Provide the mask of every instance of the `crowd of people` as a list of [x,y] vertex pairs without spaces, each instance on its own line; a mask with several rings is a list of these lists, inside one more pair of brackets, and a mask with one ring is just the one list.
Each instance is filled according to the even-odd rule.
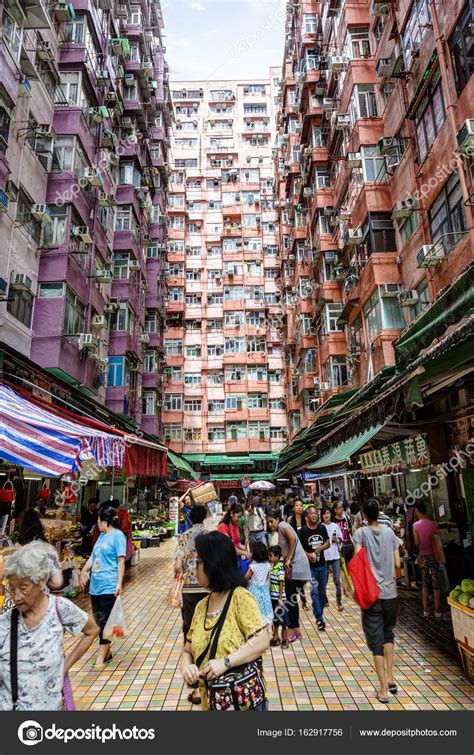
[[[183,579],[183,631],[185,644],[182,659],[182,672],[187,684],[199,685],[199,692],[193,690],[189,696],[190,702],[212,708],[206,689],[217,678],[222,685],[234,670],[251,661],[259,664],[262,679],[261,657],[263,645],[285,649],[302,638],[299,609],[309,610],[305,589],[309,584],[312,609],[317,631],[326,631],[327,584],[331,575],[334,583],[337,611],[344,611],[343,599],[352,593],[348,566],[356,553],[365,548],[379,591],[379,597],[370,608],[362,610],[361,623],[378,679],[378,688],[373,692],[378,701],[387,704],[399,690],[393,676],[394,634],[398,610],[397,579],[400,575],[400,558],[404,550],[398,527],[397,510],[385,513],[381,500],[367,497],[360,506],[347,505],[335,495],[330,499],[305,501],[290,493],[284,501],[258,496],[241,500],[231,495],[225,505],[225,513],[214,533],[205,532],[202,523],[208,514],[205,507],[191,505],[189,516],[195,523],[180,539],[175,567],[176,576]],[[420,502],[416,507],[415,540],[419,546],[424,601],[428,607],[430,583],[434,590],[436,617],[439,610],[439,586],[436,579],[438,563],[432,550],[436,544],[437,524],[426,518],[426,508]],[[227,710],[228,704],[214,701],[214,709]],[[220,637],[213,648],[212,640],[218,627]],[[252,709],[265,710],[266,706],[248,704]],[[216,569],[225,572],[216,583]]]
[[[225,514],[209,528],[209,518],[215,516],[215,507],[194,504],[191,496],[184,497],[174,572],[182,587],[183,649],[180,668],[189,690],[189,701],[210,710],[268,710],[262,655],[271,646],[284,650],[303,639],[299,610],[313,611],[316,631],[326,631],[327,584],[331,576],[335,589],[335,609],[343,612],[351,587],[348,565],[362,547],[366,550],[379,591],[377,602],[362,611],[361,622],[379,684],[373,696],[387,705],[399,689],[393,673],[395,629],[398,609],[397,578],[403,546],[397,532],[397,511],[384,512],[379,499],[366,499],[361,507],[348,506],[337,496],[316,501],[289,494],[284,500],[256,495],[248,500],[231,496],[225,504]],[[98,650],[95,667],[99,672],[112,658],[110,639],[104,636],[104,629],[116,600],[121,594],[131,538],[131,519],[116,500],[103,505],[92,499],[81,514],[83,547],[90,555],[81,572],[80,585],[89,591],[92,616],[61,596],[63,577],[56,550],[48,544],[38,510],[26,509],[19,525],[18,544],[0,564],[0,708],[7,710],[60,710],[68,672],[98,638]],[[423,583],[423,604],[426,615],[429,611],[430,588],[434,592],[435,616],[440,617],[439,540],[436,524],[428,518],[425,506],[420,502],[413,507],[416,514],[411,536],[416,546]],[[80,638],[64,657],[63,642],[64,630]]]

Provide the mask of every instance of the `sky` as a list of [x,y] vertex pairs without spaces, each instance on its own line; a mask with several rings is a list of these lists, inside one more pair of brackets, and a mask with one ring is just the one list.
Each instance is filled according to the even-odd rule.
[[171,81],[261,78],[267,78],[270,66],[281,67],[283,60],[285,14],[286,0],[161,0],[164,22],[164,43],[167,49],[166,58],[169,64]]

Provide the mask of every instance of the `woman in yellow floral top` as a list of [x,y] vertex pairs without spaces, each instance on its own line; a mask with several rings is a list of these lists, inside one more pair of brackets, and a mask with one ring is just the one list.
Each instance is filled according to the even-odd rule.
[[[262,654],[269,646],[269,636],[256,599],[245,588],[245,580],[235,561],[235,550],[230,539],[218,531],[201,535],[197,538],[195,544],[197,552],[197,575],[201,588],[210,590],[209,595],[197,604],[183,651],[181,662],[181,668],[185,682],[191,686],[199,683],[203,709],[207,711],[208,705],[206,684],[232,668],[243,665],[260,658]],[[223,626],[219,636],[215,656],[212,660],[208,659],[209,651],[205,656],[199,669],[195,662],[207,647],[214,627],[218,621],[231,590],[233,594]],[[258,710],[266,710],[265,701]]]

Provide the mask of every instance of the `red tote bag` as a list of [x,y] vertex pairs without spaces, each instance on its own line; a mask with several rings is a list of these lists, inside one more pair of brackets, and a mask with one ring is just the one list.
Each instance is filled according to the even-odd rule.
[[348,567],[354,590],[353,596],[355,601],[362,609],[367,610],[377,601],[380,595],[380,591],[373,572],[364,543],[364,534],[362,530],[362,547],[358,552],[351,560]]

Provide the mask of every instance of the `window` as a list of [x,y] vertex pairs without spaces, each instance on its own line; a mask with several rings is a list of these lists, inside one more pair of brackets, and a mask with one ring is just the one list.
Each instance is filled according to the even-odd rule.
[[355,28],[350,30],[347,41],[347,53],[351,59],[368,58],[371,56],[369,33],[369,29],[365,28],[357,29]]
[[284,401],[283,397],[278,397],[280,398],[270,398],[269,405],[270,405],[270,409],[276,410],[280,410],[284,409]]
[[165,346],[165,350],[166,354],[171,355],[181,355],[183,352],[183,343],[182,339],[167,339],[164,344]]
[[225,427],[209,427],[208,432],[208,438],[209,442],[225,441]]
[[367,254],[386,252],[397,251],[395,228],[391,217],[391,213],[381,213],[369,212],[368,217],[362,228],[364,240],[367,246]]
[[184,428],[184,437],[185,441],[190,442],[198,442],[202,440],[202,432],[201,428]]
[[113,275],[114,279],[121,280],[127,280],[129,276],[129,256],[126,252],[125,254],[114,254],[113,261]]
[[263,409],[267,408],[267,398],[266,394],[256,393],[248,393],[248,409]]
[[39,245],[41,238],[41,234],[42,224],[34,219],[31,214],[32,201],[31,201],[24,191],[20,190],[17,206],[16,221],[21,225],[22,229],[35,243]]
[[267,381],[267,371],[266,367],[262,366],[251,366],[249,365],[247,369],[247,379],[250,381]]
[[187,357],[196,358],[200,358],[201,356],[201,346],[199,345],[189,345],[187,346],[186,347],[186,355]]
[[268,376],[269,380],[270,383],[275,384],[281,384],[282,380],[282,373],[277,371],[270,371]]
[[164,424],[163,429],[164,427],[164,439],[169,441],[178,440],[182,440],[182,427],[180,423],[171,423],[167,424]]
[[287,436],[287,432],[285,428],[279,427],[271,427],[270,430],[270,438],[273,439],[279,439],[286,438]]
[[141,8],[138,6],[131,6],[131,11],[129,17],[129,23],[133,25],[139,26],[141,23]]
[[225,318],[225,325],[230,326],[238,326],[243,325],[245,321],[244,317],[244,313],[236,311],[232,312],[226,313]]
[[82,97],[81,86],[81,72],[60,72],[60,82],[58,87],[58,91],[56,95],[56,104],[66,104],[72,106],[80,106]]
[[223,373],[219,372],[208,372],[207,375],[207,381],[208,385],[220,385],[224,384],[224,377]]
[[49,282],[47,283],[41,283],[39,287],[39,298],[61,298],[64,296],[65,284],[62,282]]
[[117,208],[115,219],[115,231],[130,231],[132,227],[132,209],[131,205],[124,205]]
[[418,52],[420,48],[425,35],[428,29],[431,25],[431,17],[428,4],[428,0],[414,0],[408,19],[402,34],[402,39],[405,62],[408,69],[410,69],[413,58]]
[[201,373],[185,373],[184,376],[184,383],[187,385],[201,385],[202,383],[202,378]]
[[421,163],[425,158],[446,119],[446,112],[442,88],[441,76],[439,68],[428,85],[422,99],[415,112],[414,120],[419,156]]
[[226,410],[241,410],[245,408],[245,394],[228,394],[225,399],[225,406]]
[[223,348],[221,345],[211,344],[207,346],[207,353],[208,357],[218,357],[222,356],[223,352]]
[[147,390],[143,392],[142,401],[142,414],[145,416],[152,416],[156,414],[156,392],[151,390]]
[[19,61],[23,35],[23,30],[22,25],[18,24],[14,17],[4,10],[2,18],[3,34],[3,38],[7,44],[15,60]]
[[245,380],[246,372],[245,367],[231,366],[232,367],[227,367],[226,372],[226,381],[231,382],[241,382]]
[[155,333],[157,329],[157,322],[156,315],[157,314],[154,313],[150,314],[146,314],[145,319],[145,332],[150,333]]
[[377,183],[386,182],[388,178],[386,171],[386,166],[384,157],[380,153],[378,146],[363,146],[361,149],[363,161],[363,165],[364,181]]
[[72,172],[74,169],[74,162],[75,142],[76,140],[74,136],[68,136],[60,135],[55,138],[54,145],[54,155],[55,161],[61,172]]
[[384,329],[402,329],[405,325],[402,313],[397,297],[380,297],[380,289],[377,289],[364,306],[364,312],[367,328],[368,338],[372,340]]
[[256,422],[252,420],[249,424],[249,438],[268,439],[270,438],[270,428],[269,423],[260,421]]
[[226,338],[224,346],[226,354],[235,353],[244,353],[246,349],[246,345],[245,338]]
[[325,378],[333,387],[347,385],[348,381],[348,372],[347,363],[345,357],[337,356],[331,356],[325,364]]
[[165,400],[164,407],[165,411],[182,411],[182,394],[165,394]]
[[420,217],[419,213],[416,209],[407,217],[398,219],[397,222],[401,240],[403,246],[405,245],[418,226],[420,222]]
[[378,114],[377,109],[375,89],[374,85],[355,85],[351,102],[350,109],[353,120],[365,118],[377,117]]
[[421,281],[416,288],[418,295],[418,300],[415,305],[410,306],[410,311],[411,319],[413,319],[419,315],[428,305],[430,302],[428,287],[428,282],[425,276]]
[[340,332],[344,330],[344,325],[338,325],[337,321],[342,310],[342,304],[338,303],[332,303],[330,304],[326,304],[323,311],[322,326],[322,333],[326,334],[334,332]]
[[135,321],[135,317],[132,311],[128,307],[127,303],[120,303],[118,310],[111,315],[110,328],[113,331],[122,331],[133,332]]
[[457,93],[460,94],[468,82],[470,77],[474,70],[474,58],[472,52],[472,30],[473,20],[472,3],[468,1],[466,9],[460,20],[452,33],[449,43],[456,85]]
[[191,399],[189,400],[185,400],[184,407],[184,412],[197,412],[202,413],[202,401],[199,399]]
[[304,14],[303,19],[303,26],[304,34],[317,34],[317,15],[312,13],[310,14]]
[[445,186],[433,203],[428,212],[428,216],[431,239],[433,243],[440,240],[445,251],[449,251],[460,239],[467,229],[466,221],[463,203],[463,196],[458,173],[454,172],[448,180]]
[[49,207],[52,219],[52,222],[43,224],[43,246],[59,246],[65,244],[66,238],[67,208],[53,205]]
[[266,343],[265,338],[255,337],[249,336],[247,340],[247,352],[252,353],[256,352],[263,353],[266,351]]
[[109,366],[107,382],[108,387],[123,387],[125,383],[125,360],[123,356],[115,357],[110,356],[109,359]]
[[181,367],[172,367],[168,368],[169,369],[170,379],[171,382],[181,382],[183,378],[183,374],[182,369]]
[[132,161],[121,162],[119,169],[119,173],[118,184],[124,184],[133,185],[138,188],[141,184],[141,175],[139,171],[135,169]]
[[81,15],[77,15],[74,21],[64,24],[64,31],[65,41],[69,44],[84,44],[85,40],[85,33],[86,25],[85,16]]
[[66,289],[66,295],[64,321],[63,327],[64,331],[67,335],[77,336],[84,331],[85,317],[85,307],[77,295],[68,287]]
[[31,291],[25,290],[14,290],[10,287],[8,296],[7,311],[16,319],[30,329],[31,324],[33,305],[33,295]]
[[144,360],[144,373],[155,373],[157,370],[157,359],[155,350],[145,351]]
[[226,425],[226,439],[230,440],[234,440],[243,439],[247,438],[247,426],[246,422],[234,422]]
[[208,413],[220,413],[224,412],[225,407],[225,403],[224,399],[208,399]]

